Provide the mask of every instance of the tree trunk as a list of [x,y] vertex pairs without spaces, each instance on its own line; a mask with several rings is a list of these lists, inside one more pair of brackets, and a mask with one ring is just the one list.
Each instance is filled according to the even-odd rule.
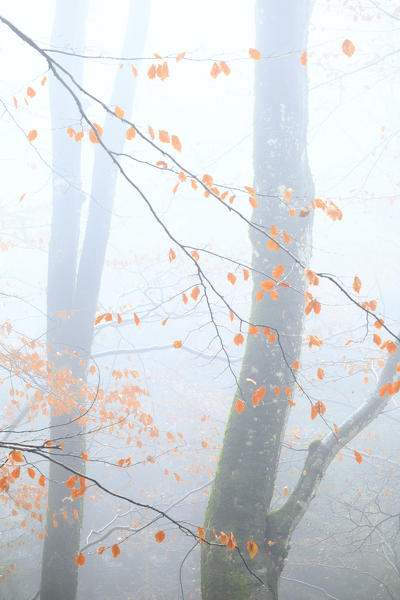
[[[258,544],[259,552],[253,560],[246,558],[250,568],[266,583],[262,586],[245,568],[237,553],[226,549],[202,545],[202,600],[273,600],[278,597],[278,582],[287,552],[287,547],[270,546],[265,535],[265,519],[270,507],[285,427],[290,407],[285,390],[294,384],[289,366],[299,357],[302,339],[305,282],[303,268],[283,250],[268,250],[266,236],[252,228],[250,234],[253,250],[252,267],[263,274],[253,273],[253,290],[250,320],[252,324],[271,328],[270,335],[248,335],[238,386],[247,406],[239,416],[234,407],[241,393],[236,391],[226,429],[214,484],[205,518],[205,525],[209,534],[213,527],[219,532],[233,532],[239,546],[243,551],[251,538]],[[268,233],[271,225],[279,229],[278,241],[284,246],[283,230],[292,238],[288,248],[306,266],[310,261],[312,214],[301,218],[300,209],[308,204],[313,196],[313,186],[307,159],[307,69],[300,63],[300,55],[306,49],[308,25],[311,12],[311,0],[258,0],[256,8],[256,46],[263,58],[256,64],[255,83],[254,169],[258,206],[251,217],[254,224]],[[279,298],[275,302],[267,291],[261,301],[254,297],[276,265],[283,265],[290,288],[277,287]],[[265,385],[267,393],[255,408],[251,401],[253,390]],[[286,188],[294,189],[289,204],[282,199]],[[277,342],[269,342],[274,329],[278,334]],[[295,216],[290,217],[289,208],[295,209]],[[273,390],[279,388],[279,395]]]
[[[117,175],[117,169],[101,147],[94,148],[97,153],[93,173],[91,201],[83,248],[78,270],[78,247],[82,204],[84,199],[80,184],[81,144],[73,142],[66,134],[67,127],[76,125],[80,118],[77,108],[63,86],[57,81],[52,81],[53,171],[53,211],[48,274],[48,358],[50,366],[50,431],[55,444],[63,442],[62,456],[56,455],[59,461],[81,473],[86,470],[81,455],[85,448],[85,439],[78,419],[81,413],[79,405],[82,388],[86,385],[87,363],[92,344],[94,320],[110,227]],[[75,559],[80,547],[80,531],[83,514],[83,497],[72,500],[64,482],[72,474],[59,465],[50,462],[47,524],[42,563],[41,600],[75,600],[78,586],[78,568]],[[61,33],[66,31],[73,50],[79,51],[83,45],[86,2],[67,2],[63,0],[57,3],[53,40],[54,47],[68,46]],[[123,51],[126,56],[140,56],[143,51],[149,8],[141,6],[139,1],[131,2]],[[132,104],[136,82],[132,73],[127,69],[117,71],[111,102],[121,104],[128,114]],[[104,126],[106,143],[116,152],[122,152],[125,138],[122,125],[117,119],[107,116]],[[82,59],[72,58],[64,66],[72,72],[79,83],[82,78]]]

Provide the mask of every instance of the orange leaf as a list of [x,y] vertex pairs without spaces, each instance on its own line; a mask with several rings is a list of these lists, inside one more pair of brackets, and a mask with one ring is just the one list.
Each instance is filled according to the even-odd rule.
[[226,545],[228,549],[233,550],[237,545],[235,538],[232,532],[230,532],[229,538],[227,543]]
[[116,106],[114,110],[115,113],[118,118],[122,119],[124,117],[125,111],[118,106]]
[[44,76],[42,80],[41,81],[41,85],[44,86],[47,80],[47,76]]
[[27,95],[31,98],[33,98],[36,94],[35,90],[31,87],[29,86],[27,89]]
[[259,291],[256,294],[256,299],[257,301],[261,301],[263,297],[265,292],[264,291],[263,289]]
[[122,322],[122,318],[120,314],[118,312],[117,316],[117,320],[118,324],[121,324]]
[[11,474],[14,479],[16,479],[20,477],[20,466],[17,467],[16,467],[12,470]]
[[243,344],[244,340],[244,336],[240,333],[234,336],[234,340],[235,345],[239,346],[239,345]]
[[125,135],[127,140],[132,140],[136,135],[136,131],[134,127],[132,126],[128,128]]
[[339,429],[336,423],[333,424],[336,435],[340,434],[339,433]]
[[138,72],[135,66],[134,65],[133,63],[131,66],[131,68],[132,72],[135,77],[139,76],[138,75]]
[[253,559],[257,553],[258,551],[258,547],[254,540],[252,538],[247,544],[247,546],[246,547],[251,559]]
[[76,553],[75,561],[77,565],[82,566],[85,562],[85,558],[83,554],[82,553],[78,553],[77,555]]
[[169,260],[171,263],[174,259],[175,261],[176,255],[173,249],[171,248],[170,247],[169,254]]
[[220,533],[220,539],[222,544],[226,544],[228,541],[228,537],[222,530]]
[[292,363],[292,367],[294,370],[298,370],[300,366],[299,360],[298,362],[297,360]]
[[[93,127],[89,132],[89,138],[92,143],[95,144],[99,143],[99,139],[97,138],[101,138],[103,131],[102,127],[98,124],[97,123],[93,123]],[[97,131],[97,136],[96,134]]]
[[355,50],[355,46],[354,45],[350,40],[347,39],[343,41],[342,48],[343,53],[350,57],[354,54]]
[[115,545],[112,545],[111,549],[113,557],[114,558],[118,557],[120,553],[120,548],[118,544],[113,544]]
[[221,72],[221,68],[215,61],[210,72],[210,74],[215,80],[217,77]]
[[257,209],[258,207],[258,203],[255,197],[251,196],[249,196],[249,202],[252,207],[252,208]]
[[235,284],[237,279],[235,275],[232,273],[228,273],[227,276],[228,281],[233,285]]
[[249,50],[249,54],[252,59],[256,60],[260,60],[261,56],[260,51],[256,49],[250,48]]
[[167,143],[171,142],[170,141],[170,137],[168,132],[164,130],[159,130],[159,138],[160,142]]
[[140,318],[136,315],[138,314],[134,313],[134,318],[135,324],[137,327],[140,323]]
[[286,245],[288,246],[291,240],[291,236],[285,231],[283,231],[283,235]]
[[267,290],[268,291],[272,290],[275,286],[276,285],[274,281],[272,280],[268,280],[266,281],[262,281],[260,284],[263,290]]
[[181,348],[182,346],[182,342],[181,340],[177,340],[173,342],[173,347],[177,349]]
[[179,53],[176,57],[176,62],[180,62],[185,56],[186,52],[183,52]]
[[197,251],[193,251],[192,250],[191,255],[197,262],[199,260],[200,256],[198,252]]
[[153,63],[148,70],[147,74],[150,79],[154,79],[156,75],[156,65]]
[[259,403],[264,397],[266,393],[266,389],[265,386],[262,386],[253,392],[252,398],[252,402],[254,406],[257,406]]
[[34,130],[30,130],[27,136],[28,141],[31,142],[35,140],[38,134],[37,135],[37,130],[33,129]]
[[154,536],[157,543],[162,543],[166,536],[165,532],[162,530],[160,530],[155,533],[155,536]]
[[18,108],[18,102],[16,98],[15,99],[15,95],[13,98],[13,102],[16,109]]
[[100,555],[104,552],[105,548],[106,547],[102,546],[100,548],[99,546],[97,553]]
[[191,292],[191,297],[196,301],[200,293],[200,289],[199,286],[195,286]]
[[272,299],[272,300],[276,301],[278,299],[279,295],[277,291],[276,290],[272,290],[270,291],[270,295]]
[[355,451],[354,451],[354,455],[356,460],[358,464],[362,464],[361,463],[363,459],[362,455],[359,452]]
[[284,271],[284,266],[280,265],[277,265],[273,270],[273,276],[275,280],[279,279],[282,275]]
[[83,452],[81,453],[81,457],[85,462],[88,461],[88,454]]
[[41,487],[45,487],[45,478],[43,474],[41,475],[40,475],[38,479],[38,483]]
[[269,239],[267,244],[267,248],[270,250],[273,250],[277,252],[279,248],[278,244],[273,240]]
[[292,198],[293,190],[292,188],[287,188],[284,193],[283,195],[283,199],[287,202],[290,202],[291,198]]
[[18,450],[13,450],[11,453],[11,457],[13,461],[17,463],[22,462],[24,462],[24,458],[22,452]]
[[153,129],[149,124],[148,129],[148,130],[151,140],[155,141],[154,140],[155,138],[155,134]]
[[235,408],[238,414],[241,414],[243,411],[245,407],[245,403],[241,400],[237,400],[235,404]]
[[35,473],[34,469],[30,468],[28,468],[27,471],[30,478],[34,479],[35,475]]
[[376,345],[380,346],[382,341],[380,336],[378,334],[374,334],[373,337],[373,341]]
[[226,76],[230,75],[231,71],[230,67],[228,66],[226,62],[222,61],[221,60],[219,64],[222,71]]
[[178,136],[174,135],[172,135],[171,140],[172,145],[174,149],[180,152],[182,150],[182,146]]
[[305,274],[307,279],[310,284],[311,285],[315,285],[315,286],[319,284],[319,279],[315,272],[309,269],[305,269]]
[[308,56],[306,51],[305,51],[301,54],[300,61],[301,65],[303,66],[307,66]]
[[66,487],[70,489],[74,488],[75,484],[77,480],[77,475],[75,474],[66,480],[65,483]]
[[245,267],[243,270],[243,277],[246,282],[249,278],[249,272]]
[[353,288],[356,293],[359,293],[362,285],[361,281],[358,276],[355,276],[354,279],[353,284]]
[[318,378],[321,380],[324,378],[325,374],[323,369],[322,368],[318,368],[317,373]]

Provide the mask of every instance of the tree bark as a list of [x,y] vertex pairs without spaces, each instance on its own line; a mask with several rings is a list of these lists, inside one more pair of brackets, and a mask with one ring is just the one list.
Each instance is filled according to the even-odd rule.
[[[303,268],[283,250],[268,250],[266,236],[251,227],[250,236],[253,250],[252,267],[264,274],[254,274],[250,322],[279,332],[279,339],[271,344],[267,336],[261,334],[248,336],[239,379],[239,388],[246,405],[240,416],[234,406],[241,393],[236,391],[226,429],[214,484],[205,518],[205,526],[209,534],[213,527],[219,532],[233,532],[240,548],[244,549],[251,538],[258,544],[259,552],[253,560],[248,559],[249,565],[266,584],[261,586],[245,569],[236,552],[204,545],[202,549],[202,600],[260,600],[275,600],[278,596],[278,583],[287,548],[268,554],[271,549],[264,538],[265,518],[270,506],[285,427],[290,407],[285,392],[285,387],[292,388],[293,380],[289,365],[299,357],[302,339],[305,282]],[[307,70],[300,62],[300,54],[306,50],[308,26],[312,3],[308,0],[280,0],[258,0],[256,7],[256,46],[262,57],[255,67],[254,172],[258,206],[251,217],[254,225],[268,233],[271,225],[279,229],[278,240],[284,247],[283,230],[291,236],[289,248],[305,265],[310,260],[312,216],[300,217],[298,212],[313,199],[313,186],[307,158]],[[278,287],[279,297],[276,302],[266,293],[260,302],[254,297],[261,288],[260,284],[276,265],[283,265],[290,288]],[[255,408],[251,401],[254,385],[249,379],[256,381],[256,387],[266,386],[267,394]],[[286,188],[293,188],[293,195],[289,204],[282,199]],[[297,210],[294,217],[289,216],[289,207]],[[281,390],[278,396],[272,389],[276,386]]]

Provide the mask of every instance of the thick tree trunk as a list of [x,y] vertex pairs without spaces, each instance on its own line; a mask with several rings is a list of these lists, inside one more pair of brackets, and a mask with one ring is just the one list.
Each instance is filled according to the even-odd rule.
[[[253,298],[250,316],[251,323],[276,329],[280,339],[271,344],[265,335],[248,336],[239,381],[246,407],[239,416],[234,408],[239,392],[235,396],[227,425],[215,480],[204,522],[208,532],[215,526],[216,531],[233,532],[241,549],[253,538],[260,550],[253,560],[248,559],[249,565],[265,583],[264,587],[246,571],[236,552],[204,545],[202,549],[202,600],[275,600],[278,596],[278,582],[287,550],[285,546],[272,552],[265,535],[265,519],[272,499],[282,440],[290,406],[285,392],[293,383],[289,365],[299,357],[302,339],[305,286],[303,268],[282,250],[268,250],[265,236],[251,228],[250,236],[253,248],[253,268],[270,276],[274,266],[283,264],[290,288],[278,287],[279,298],[274,302],[267,291],[261,301],[254,299],[266,275],[253,274]],[[263,56],[256,66],[255,85],[254,162],[256,192],[260,195],[251,220],[268,234],[271,225],[279,229],[278,241],[285,245],[282,235],[285,230],[292,238],[288,248],[306,265],[310,260],[312,214],[302,218],[299,211],[313,198],[313,186],[307,159],[307,71],[300,61],[300,55],[306,49],[308,25],[311,11],[311,0],[258,0],[256,8],[257,47]],[[265,386],[267,393],[257,407],[252,406],[251,398],[255,387],[249,379],[256,381],[256,387]],[[293,195],[289,204],[282,199],[286,188],[293,188]],[[296,210],[295,216],[288,215],[290,207]],[[274,390],[275,385],[281,390],[278,396]]]
[[[81,455],[85,449],[85,439],[78,418],[81,413],[79,397],[87,377],[87,360],[90,355],[93,336],[93,326],[110,227],[117,175],[117,171],[110,158],[101,147],[96,147],[97,154],[94,167],[90,208],[83,249],[78,268],[78,247],[82,204],[84,199],[80,184],[81,145],[71,140],[66,133],[67,126],[75,126],[80,119],[76,106],[59,81],[52,81],[53,165],[53,211],[48,274],[48,358],[50,366],[50,380],[54,382],[52,393],[54,400],[51,404],[50,429],[55,444],[63,442],[62,456],[56,455],[59,461],[81,473],[85,470]],[[61,466],[50,462],[48,510],[42,565],[41,600],[75,600],[78,586],[78,568],[75,559],[80,547],[80,531],[83,514],[83,497],[72,500],[64,482],[71,474]],[[54,47],[64,46],[76,51],[83,47],[86,2],[70,2],[59,0],[57,5],[53,38]],[[149,10],[137,1],[131,2],[123,51],[126,56],[140,56],[143,50]],[[119,69],[115,82],[111,102],[123,106],[127,113],[131,110],[136,83],[133,73]],[[125,141],[124,131],[120,122],[108,116],[104,124],[104,139],[114,152],[121,152]],[[82,60],[75,58],[64,64],[74,75],[78,82],[82,79]],[[62,32],[68,32],[68,44],[63,38]],[[63,382],[60,387],[57,377]]]

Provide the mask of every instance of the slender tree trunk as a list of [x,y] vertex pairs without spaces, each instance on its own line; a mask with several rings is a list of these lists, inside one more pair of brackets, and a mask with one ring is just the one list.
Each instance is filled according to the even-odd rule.
[[[48,275],[48,358],[50,366],[50,429],[54,443],[63,442],[62,455],[56,458],[82,474],[85,469],[81,456],[85,449],[85,441],[79,421],[81,392],[86,383],[87,365],[93,338],[93,326],[110,227],[117,175],[117,170],[102,148],[96,147],[89,215],[86,227],[84,245],[78,268],[78,247],[82,204],[84,199],[80,184],[81,144],[73,142],[66,134],[67,127],[75,125],[81,120],[72,100],[57,80],[52,84],[53,166],[53,212]],[[80,531],[83,514],[83,497],[72,500],[64,481],[71,475],[62,467],[50,462],[48,510],[42,565],[41,600],[75,600],[78,586],[78,568],[75,559],[80,547]],[[60,0],[57,4],[53,38],[53,46],[70,46],[63,39],[63,31],[67,34],[73,51],[83,47],[86,2],[70,2]],[[127,56],[140,56],[143,50],[149,10],[138,1],[131,1],[123,52]],[[127,113],[131,110],[136,81],[129,68],[118,72],[115,82],[111,102],[124,107]],[[107,116],[104,125],[106,143],[116,152],[122,151],[125,138],[121,123]],[[72,71],[77,81],[82,80],[82,60],[75,58],[63,65]]]
[[[268,545],[268,534],[265,530],[265,519],[271,503],[283,436],[290,406],[285,392],[293,383],[289,365],[299,357],[302,339],[305,283],[303,269],[283,250],[268,250],[266,237],[253,229],[249,232],[253,250],[252,267],[271,276],[274,265],[283,265],[290,288],[278,287],[279,297],[276,302],[266,293],[260,302],[255,297],[266,275],[254,275],[250,321],[255,324],[276,329],[280,338],[272,344],[263,333],[248,336],[239,381],[246,407],[239,416],[234,408],[239,392],[235,396],[227,425],[215,480],[204,522],[208,532],[214,527],[216,531],[233,532],[240,548],[244,549],[251,538],[258,544],[259,552],[252,561],[247,557],[249,565],[266,584],[262,585],[250,576],[236,552],[204,545],[202,549],[202,600],[262,600],[277,600],[279,578],[288,548]],[[262,57],[256,66],[255,84],[254,163],[256,193],[261,195],[252,217],[253,222],[268,233],[271,225],[279,229],[278,241],[284,245],[283,230],[291,236],[288,248],[307,265],[310,259],[312,216],[300,217],[300,210],[313,198],[313,186],[307,159],[307,71],[300,61],[300,55],[307,47],[307,33],[311,10],[311,0],[258,0],[256,7],[256,46]],[[248,379],[256,381],[256,387],[265,386],[267,393],[256,408],[251,401],[255,385]],[[294,189],[289,204],[282,199],[286,188]],[[295,209],[295,216],[290,217],[289,208]],[[281,391],[278,396],[274,390],[275,385]]]

